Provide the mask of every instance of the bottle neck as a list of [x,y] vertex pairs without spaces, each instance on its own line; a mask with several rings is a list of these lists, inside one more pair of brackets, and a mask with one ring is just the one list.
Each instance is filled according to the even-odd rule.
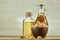
[[46,17],[46,12],[45,8],[39,8],[38,14],[41,15],[45,15]]
[[31,19],[33,17],[26,17],[26,19]]

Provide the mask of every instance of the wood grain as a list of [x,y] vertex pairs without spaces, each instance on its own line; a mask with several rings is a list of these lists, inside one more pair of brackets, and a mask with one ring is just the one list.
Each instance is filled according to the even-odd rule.
[[22,38],[19,36],[0,36],[0,40],[60,40],[60,36],[46,36],[48,37],[41,39],[43,38]]

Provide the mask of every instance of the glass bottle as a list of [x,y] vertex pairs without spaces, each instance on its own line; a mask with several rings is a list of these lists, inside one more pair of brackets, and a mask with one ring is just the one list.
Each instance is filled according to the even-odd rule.
[[24,37],[28,37],[33,36],[31,30],[31,28],[34,24],[34,19],[32,17],[32,13],[30,12],[26,12],[26,17],[23,21],[23,35]]
[[35,24],[32,28],[32,32],[35,38],[37,38],[39,36],[43,38],[46,36],[48,29],[48,23],[45,13],[46,15],[46,12],[43,4],[40,4],[39,7],[39,12],[35,22]]
[[39,23],[46,23],[48,26],[48,22],[46,16],[46,9],[45,9],[43,4],[40,4],[39,7],[39,12],[35,22],[38,23],[39,20]]

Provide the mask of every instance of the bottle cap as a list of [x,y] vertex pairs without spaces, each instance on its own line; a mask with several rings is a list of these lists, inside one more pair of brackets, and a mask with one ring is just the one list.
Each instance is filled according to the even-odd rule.
[[31,17],[32,16],[32,12],[26,12],[26,17]]
[[40,8],[44,8],[42,7],[45,5],[42,4],[38,5]]

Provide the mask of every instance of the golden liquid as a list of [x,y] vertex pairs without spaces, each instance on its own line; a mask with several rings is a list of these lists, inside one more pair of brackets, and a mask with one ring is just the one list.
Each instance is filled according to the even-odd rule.
[[35,23],[37,23],[38,20],[41,24],[42,23],[44,22],[45,24],[45,18],[44,13],[40,12],[42,13],[39,13],[36,19]]
[[40,23],[44,23],[48,25],[48,22],[46,16],[45,17],[43,13],[42,13],[38,15],[36,20],[35,23],[38,23],[39,20]]
[[32,36],[32,33],[31,28],[34,24],[34,22],[24,22],[24,26],[23,24],[24,28],[24,34],[25,38],[27,36]]

